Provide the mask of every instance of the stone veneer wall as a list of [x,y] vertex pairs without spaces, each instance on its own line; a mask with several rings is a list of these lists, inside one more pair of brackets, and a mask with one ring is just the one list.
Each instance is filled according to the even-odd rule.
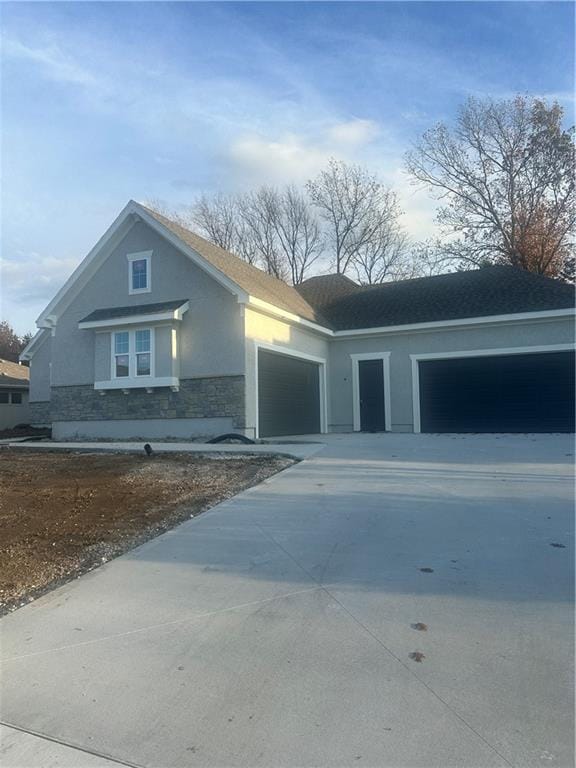
[[179,392],[174,392],[169,388],[158,388],[147,394],[146,389],[131,389],[127,395],[120,390],[107,390],[103,396],[90,385],[79,385],[51,388],[51,421],[79,421],[137,419],[208,418],[232,418],[235,429],[243,429],[245,425],[245,376],[227,376],[211,378],[181,379]]
[[30,412],[30,424],[33,426],[39,426],[50,425],[52,420],[51,417],[51,402],[48,401],[29,402]]

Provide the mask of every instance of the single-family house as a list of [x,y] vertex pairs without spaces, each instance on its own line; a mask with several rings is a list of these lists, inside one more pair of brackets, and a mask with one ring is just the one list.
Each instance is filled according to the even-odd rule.
[[292,288],[151,209],[131,200],[37,320],[38,332],[21,356],[31,364],[30,401],[33,424],[52,426],[55,438],[180,438],[237,431],[253,438],[335,431],[460,432],[567,432],[574,426],[574,292],[568,284],[510,267],[500,266],[366,287],[339,275],[316,276]]
[[0,430],[12,428],[20,424],[27,424],[30,420],[30,411],[28,402],[29,392],[29,367],[8,360],[0,359]]

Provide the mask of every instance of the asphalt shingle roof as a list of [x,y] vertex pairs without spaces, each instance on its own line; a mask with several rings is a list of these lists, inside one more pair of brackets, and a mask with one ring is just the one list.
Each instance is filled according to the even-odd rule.
[[242,289],[254,297],[314,322],[322,322],[318,312],[290,285],[249,264],[237,256],[219,247],[186,228],[151,209],[141,206],[152,216],[186,244],[197,252],[214,267],[228,277]]
[[20,365],[14,362],[0,359],[0,389],[2,386],[15,387],[19,386],[22,387],[27,388],[29,384],[30,369],[26,366]]
[[250,295],[313,322],[334,330],[349,330],[410,324],[568,308],[574,308],[574,288],[566,283],[509,266],[495,266],[467,271],[381,284],[376,286],[360,286],[343,275],[327,275],[310,278],[300,285],[293,287],[255,267],[157,212],[141,206],[152,217]]
[[187,299],[183,299],[165,302],[149,304],[97,309],[79,321],[82,322],[90,322],[115,319],[126,317],[141,315],[149,315],[177,309],[186,303]]
[[321,308],[322,314],[335,330],[347,330],[459,319],[568,308],[574,307],[575,294],[572,285],[510,266],[493,266],[474,270],[382,284],[375,286],[348,288],[333,275],[312,278],[297,287],[311,304]]

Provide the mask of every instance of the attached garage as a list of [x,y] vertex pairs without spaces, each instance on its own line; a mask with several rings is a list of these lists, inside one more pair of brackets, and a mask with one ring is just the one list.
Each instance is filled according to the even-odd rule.
[[575,358],[573,351],[543,351],[538,353],[492,354],[473,356],[451,357],[447,359],[421,359],[414,361],[418,364],[417,376],[421,431],[431,433],[516,433],[573,432],[575,415],[574,400],[575,378],[574,374]]
[[258,349],[258,420],[260,437],[305,434],[315,434],[321,431],[320,363],[267,350]]

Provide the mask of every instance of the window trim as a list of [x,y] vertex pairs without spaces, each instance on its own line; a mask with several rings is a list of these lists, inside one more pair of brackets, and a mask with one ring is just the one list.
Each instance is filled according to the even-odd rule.
[[[110,335],[111,369],[110,381],[122,383],[123,382],[142,381],[144,386],[155,377],[155,327],[145,326],[144,327],[124,328],[113,330]],[[150,343],[149,352],[145,353],[141,352],[136,352],[136,331],[148,331],[150,335]],[[137,354],[150,354],[150,374],[137,374]],[[128,376],[116,376],[116,356],[128,354]],[[116,335],[122,333],[128,333],[128,353],[116,353],[116,344],[115,346]]]
[[[128,268],[128,289],[129,295],[134,295],[147,293],[151,293],[151,259],[153,251],[149,250],[149,251],[136,252],[127,254]],[[134,289],[132,279],[132,265],[134,261],[146,261],[146,268],[147,284],[145,288]]]

